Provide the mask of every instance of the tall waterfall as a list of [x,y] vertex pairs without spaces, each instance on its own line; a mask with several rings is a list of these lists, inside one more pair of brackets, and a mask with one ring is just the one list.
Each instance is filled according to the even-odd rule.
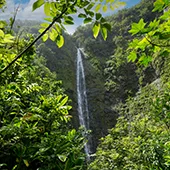
[[[78,112],[80,125],[83,126],[87,131],[89,128],[89,114],[88,105],[86,89],[85,76],[83,64],[82,59],[81,53],[80,49],[77,49],[77,92],[78,108]],[[87,159],[89,159],[90,149],[90,147],[88,143],[85,146],[85,152],[87,156]]]

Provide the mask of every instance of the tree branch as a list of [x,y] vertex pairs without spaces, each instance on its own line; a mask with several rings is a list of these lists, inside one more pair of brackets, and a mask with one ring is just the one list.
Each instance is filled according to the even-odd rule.
[[170,45],[163,45],[154,43],[146,37],[145,36],[146,39],[151,45],[159,47],[170,47]]
[[60,14],[54,18],[54,19],[48,27],[38,36],[37,37],[32,43],[29,44],[31,45],[29,45],[19,54],[4,68],[0,71],[0,74],[4,73],[11,65],[15,63],[18,59],[22,57],[22,55],[26,52],[40,39],[53,25],[57,20],[61,18],[63,14],[65,14],[68,8],[67,6],[66,6],[61,13],[62,14]]

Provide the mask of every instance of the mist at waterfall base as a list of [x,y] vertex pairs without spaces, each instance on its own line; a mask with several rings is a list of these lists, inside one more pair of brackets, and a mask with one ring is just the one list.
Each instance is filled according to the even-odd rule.
[[[86,129],[84,130],[89,130],[89,116],[88,103],[87,98],[86,87],[85,76],[83,63],[82,58],[81,51],[78,47],[77,52],[77,69],[76,67],[77,73],[77,94],[78,110],[78,114],[80,126],[82,126]],[[84,150],[87,157],[87,161],[90,160],[90,153],[91,155],[90,146],[90,142],[87,142],[85,145]]]

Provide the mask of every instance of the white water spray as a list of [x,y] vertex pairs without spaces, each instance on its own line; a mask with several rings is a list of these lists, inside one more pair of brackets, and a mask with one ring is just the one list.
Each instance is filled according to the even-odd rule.
[[[78,108],[78,113],[80,125],[84,127],[86,129],[84,130],[89,130],[89,114],[88,105],[86,89],[85,78],[84,68],[83,66],[82,57],[80,49],[77,49],[77,92]],[[85,152],[87,156],[88,161],[90,157],[90,147],[88,143],[85,146]]]

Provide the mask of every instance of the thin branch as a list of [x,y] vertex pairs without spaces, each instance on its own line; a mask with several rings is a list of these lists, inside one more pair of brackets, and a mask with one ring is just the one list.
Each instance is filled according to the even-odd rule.
[[154,43],[146,37],[145,36],[146,39],[151,45],[159,47],[170,47],[170,45],[163,45]]
[[12,31],[16,18],[18,12],[20,7],[20,5],[18,5],[18,6],[15,10],[14,16],[11,23],[10,31]]
[[4,68],[0,71],[0,74],[4,73],[11,65],[15,63],[18,59],[22,57],[22,55],[26,52],[40,39],[53,25],[57,20],[61,18],[63,14],[65,14],[68,9],[68,7],[65,7],[61,13],[62,14],[60,14],[54,18],[54,19],[51,23],[38,37],[31,43],[29,44],[31,45],[29,45],[19,54]]

